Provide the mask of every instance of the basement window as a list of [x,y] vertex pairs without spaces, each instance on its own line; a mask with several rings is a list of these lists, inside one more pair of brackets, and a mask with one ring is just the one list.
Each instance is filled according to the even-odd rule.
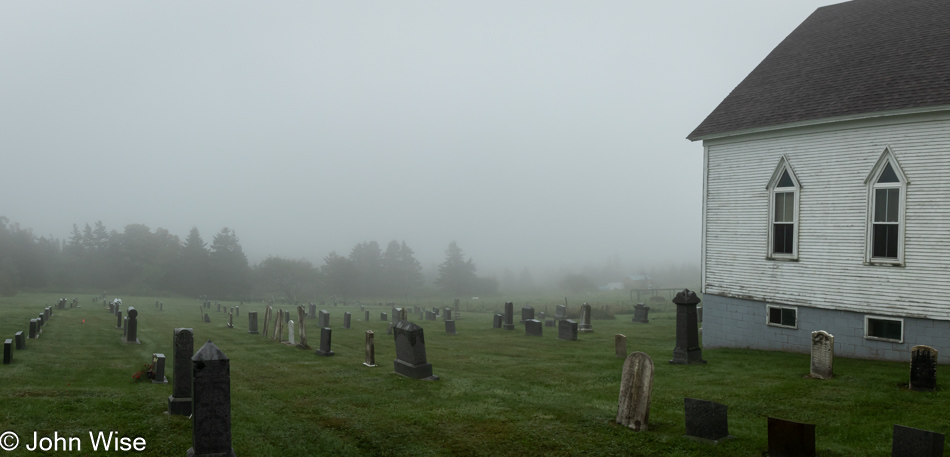
[[767,325],[780,327],[797,329],[797,308],[793,307],[788,307],[767,305]]
[[881,317],[869,316],[865,316],[865,338],[879,340],[903,343],[903,319]]

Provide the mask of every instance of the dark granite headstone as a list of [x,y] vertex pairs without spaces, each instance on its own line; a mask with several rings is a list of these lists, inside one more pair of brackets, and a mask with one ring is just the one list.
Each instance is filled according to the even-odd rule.
[[325,356],[333,356],[334,352],[331,350],[331,340],[332,330],[331,328],[323,327],[321,329],[320,348],[316,350],[316,355]]
[[493,328],[500,328],[502,327],[503,319],[504,316],[501,314],[494,314],[493,319]]
[[203,322],[208,323],[210,323],[210,317],[208,313],[205,313],[204,315]]
[[194,403],[192,418],[193,447],[187,450],[187,457],[235,457],[231,442],[230,364],[226,355],[209,340],[192,358],[193,393]]
[[29,332],[28,336],[30,339],[34,339],[38,337],[38,320],[36,319],[31,319],[30,322]]
[[193,330],[189,328],[175,328],[173,336],[173,345],[172,362],[173,366],[172,381],[172,395],[168,397],[168,413],[174,415],[181,415],[188,416],[192,414],[192,363],[191,359],[193,352]]
[[895,424],[893,428],[892,457],[942,457],[944,446],[944,435],[940,433],[897,425]]
[[936,387],[936,382],[938,355],[937,349],[924,345],[917,345],[912,348],[911,352],[910,389],[916,391],[934,391]]
[[117,323],[116,328],[119,329],[124,329],[122,311],[120,310],[116,312],[117,319]]
[[315,318],[317,313],[316,309],[316,305],[312,303],[311,302],[308,306],[308,317],[313,318]]
[[539,320],[543,322],[544,320],[545,322],[545,312],[539,312],[537,317],[538,319]]
[[324,310],[319,310],[317,325],[322,328],[330,328],[330,315],[328,311]]
[[141,344],[140,343],[137,337],[137,316],[138,312],[135,308],[130,306],[128,309],[128,314],[126,324],[127,325],[125,343]]
[[690,398],[685,398],[685,426],[687,435],[708,440],[716,441],[729,436],[727,414],[727,406],[710,401]]
[[251,311],[253,312],[248,312],[249,324],[249,334],[259,334],[258,327],[258,316],[257,312]]
[[427,379],[434,380],[439,378],[432,373],[432,365],[427,362],[423,329],[414,323],[407,321],[402,321],[394,328],[394,337],[397,357],[394,361],[394,370],[398,374],[415,379]]
[[169,383],[165,375],[165,358],[164,354],[160,353],[153,353],[152,362],[152,369],[154,376],[152,383],[164,384]]
[[645,323],[649,323],[649,319],[648,316],[650,308],[643,303],[635,304],[634,311],[634,316],[632,320],[634,322]]
[[556,308],[556,312],[555,319],[558,320],[566,319],[567,318],[566,313],[566,305],[557,305]]
[[383,321],[387,321],[388,319],[388,314],[386,313],[381,313],[380,316],[380,320]]
[[578,329],[578,325],[575,321],[568,319],[563,319],[558,322],[558,339],[573,341],[577,340]]
[[452,312],[453,312],[451,308],[446,307],[443,311],[443,319],[447,321],[448,320],[452,320]]
[[445,329],[447,334],[457,334],[456,329],[455,321],[450,319],[445,321]]
[[374,332],[371,330],[365,330],[365,358],[364,365],[368,367],[376,367],[375,361],[374,338]]
[[502,327],[507,330],[514,330],[513,319],[513,302],[506,302],[504,306],[504,322]]
[[543,327],[541,321],[534,319],[529,319],[524,321],[525,327],[525,334],[531,336],[535,336],[542,337]]
[[789,421],[768,417],[768,456],[773,457],[811,457],[816,455],[815,438],[815,425]]
[[554,319],[547,319],[543,322],[545,322],[545,327],[556,327],[556,322],[558,322]]
[[13,339],[5,339],[4,343],[3,364],[12,364],[13,348]]
[[702,352],[699,346],[698,327],[696,312],[696,305],[701,301],[694,292],[684,289],[674,297],[673,302],[676,306],[677,310],[676,339],[676,345],[673,358],[669,363],[674,364],[704,364],[707,362],[702,359]]
[[536,318],[534,317],[535,312],[534,308],[530,306],[525,306],[527,307],[522,307],[521,312],[521,316],[520,323],[523,323],[528,320]]
[[25,336],[23,332],[24,331],[19,331],[15,333],[15,348],[18,350],[25,349]]
[[350,329],[351,327],[351,313],[349,312],[345,312],[343,316],[343,328],[346,329]]
[[387,325],[387,335],[392,335],[393,333],[393,328],[394,326],[392,322],[389,322]]
[[432,320],[432,321],[436,320],[437,315],[435,312],[426,310],[426,320]]

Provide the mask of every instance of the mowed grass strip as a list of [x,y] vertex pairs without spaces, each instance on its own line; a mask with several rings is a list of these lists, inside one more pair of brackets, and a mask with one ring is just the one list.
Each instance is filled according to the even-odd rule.
[[[301,350],[247,332],[247,312],[256,311],[263,326],[264,304],[244,304],[232,330],[226,327],[227,313],[207,310],[212,323],[201,323],[200,301],[191,299],[123,297],[123,311],[133,305],[139,312],[139,345],[122,344],[115,317],[99,303],[80,296],[80,309],[57,310],[39,339],[27,341],[27,349],[14,352],[14,364],[0,367],[0,431],[13,430],[21,436],[21,448],[7,455],[47,455],[22,449],[33,434],[81,437],[82,452],[49,455],[92,455],[87,433],[103,431],[147,439],[147,449],[135,455],[181,456],[192,444],[190,419],[163,414],[172,386],[131,381],[155,351],[168,356],[166,375],[171,379],[173,328],[189,327],[195,330],[195,350],[210,339],[231,359],[232,442],[238,456],[382,455],[526,455],[759,456],[767,449],[766,416],[816,424],[820,456],[888,456],[894,423],[948,434],[946,392],[924,393],[906,390],[909,364],[837,358],[834,380],[808,379],[809,355],[732,349],[703,350],[706,366],[670,365],[675,338],[674,304],[652,305],[649,324],[631,323],[632,315],[618,315],[616,320],[593,320],[594,333],[581,333],[577,342],[556,340],[556,328],[544,327],[544,337],[525,336],[522,324],[512,331],[491,328],[493,314],[503,309],[503,298],[464,304],[457,335],[445,335],[443,322],[409,319],[424,327],[428,359],[441,381],[416,381],[393,374],[394,343],[378,313],[391,311],[388,306],[368,306],[372,320],[365,322],[357,306],[320,306],[331,313],[333,358],[314,355],[320,335],[315,319],[307,319],[310,350]],[[615,333],[626,334],[628,350],[647,352],[657,366],[648,432],[636,433],[614,423],[623,359],[614,356]],[[711,400],[728,405],[731,439],[715,446],[685,438],[683,397]],[[12,338],[15,331],[28,331],[29,320],[67,294],[22,294],[0,300],[0,338]],[[364,330],[376,332],[376,368],[364,368]],[[342,329],[344,311],[352,312],[352,329]],[[941,365],[937,382],[941,385],[947,370]],[[553,316],[557,301],[550,301],[547,316]],[[164,311],[155,310],[155,300],[164,301]],[[424,306],[451,306],[449,300]],[[94,455],[130,455],[99,451]],[[516,322],[521,306],[515,302]],[[221,302],[224,309],[238,304]]]

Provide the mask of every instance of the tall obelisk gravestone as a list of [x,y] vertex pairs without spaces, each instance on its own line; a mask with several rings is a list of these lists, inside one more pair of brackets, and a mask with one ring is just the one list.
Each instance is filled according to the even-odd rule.
[[701,301],[694,292],[684,289],[675,296],[672,301],[677,307],[676,340],[673,359],[669,362],[673,364],[706,364],[702,357],[698,334],[698,322],[696,306]]

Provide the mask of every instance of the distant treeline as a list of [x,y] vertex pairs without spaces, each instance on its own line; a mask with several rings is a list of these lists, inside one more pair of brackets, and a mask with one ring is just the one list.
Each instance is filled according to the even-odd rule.
[[[225,227],[212,237],[210,248],[194,227],[183,241],[163,228],[152,231],[143,224],[128,224],[122,232],[108,229],[100,222],[80,228],[74,224],[68,241],[39,236],[0,215],[0,296],[11,296],[21,290],[80,291],[97,294],[104,291],[110,294],[154,294],[173,293],[189,296],[206,296],[216,299],[244,299],[271,297],[302,301],[335,297],[345,300],[358,297],[389,298],[404,298],[420,292],[425,284],[420,265],[405,242],[390,241],[384,251],[375,240],[357,244],[346,258],[332,251],[319,268],[306,260],[269,257],[254,267],[250,266],[235,231]],[[442,292],[452,295],[491,294],[497,292],[498,284],[493,278],[477,278],[475,266],[471,259],[465,260],[461,249],[453,242],[446,251],[446,261],[439,266],[439,276],[434,283]]]

